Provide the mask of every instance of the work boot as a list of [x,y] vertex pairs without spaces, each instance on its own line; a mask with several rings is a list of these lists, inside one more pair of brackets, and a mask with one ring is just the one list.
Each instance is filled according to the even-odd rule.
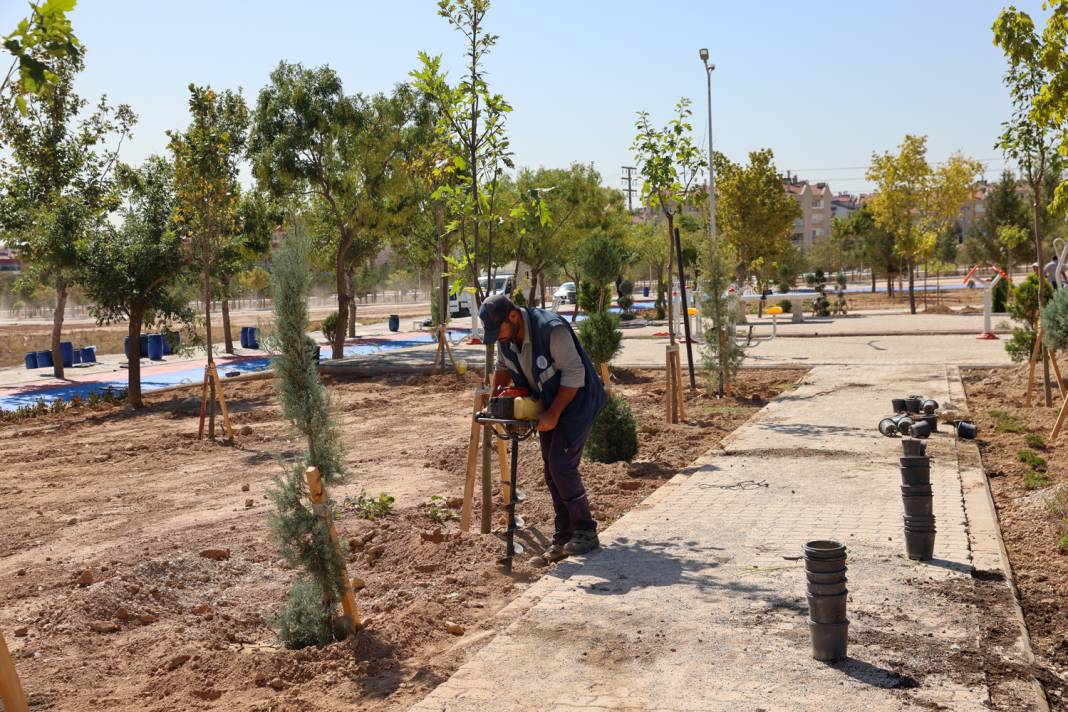
[[599,539],[596,530],[577,530],[571,540],[565,545],[563,549],[566,554],[572,556],[585,554],[590,552],[599,548]]
[[551,547],[539,555],[532,557],[529,562],[532,566],[539,567],[544,567],[568,557],[562,545],[554,543]]

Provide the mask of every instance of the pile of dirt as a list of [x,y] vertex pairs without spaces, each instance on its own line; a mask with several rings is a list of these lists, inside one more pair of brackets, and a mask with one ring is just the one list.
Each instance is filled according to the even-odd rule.
[[[1006,369],[965,371],[963,375],[970,413],[980,429],[978,442],[997,508],[1000,524],[1032,643],[1040,667],[1048,673],[1043,681],[1049,694],[1052,709],[1068,711],[1068,599],[1064,596],[1068,583],[1068,431],[1063,431],[1056,442],[1046,442],[1059,408],[1045,408],[1039,369],[1032,407],[1026,406],[1027,365]],[[1054,404],[1060,405],[1054,383]]]
[[[276,460],[299,455],[303,444],[281,418],[270,380],[230,383],[226,393],[239,438],[233,448],[195,439],[199,406],[194,389],[148,396],[146,411],[80,408],[0,426],[0,523],[0,621],[33,707],[62,710],[103,709],[193,710],[208,709],[295,710],[406,709],[448,676],[504,624],[497,613],[545,572],[518,558],[513,576],[505,576],[494,566],[504,547],[498,535],[461,535],[455,518],[461,499],[475,375],[327,380],[341,425],[350,480],[329,493],[337,503],[339,534],[349,547],[349,574],[362,580],[356,599],[369,625],[357,636],[325,647],[293,651],[281,647],[269,624],[294,575],[267,537],[265,493],[282,469]],[[584,463],[583,472],[596,518],[606,527],[713,446],[778,393],[793,386],[803,371],[745,370],[728,400],[692,393],[687,402],[688,424],[663,424],[664,372],[616,372],[616,388],[629,402],[639,424],[639,453],[633,463]],[[535,442],[521,447],[520,484],[528,496],[519,509],[527,525],[519,538],[533,554],[552,537],[552,513]],[[357,496],[395,496],[393,512],[374,521],[358,517]],[[493,513],[494,528],[500,530],[501,513]],[[476,492],[474,521],[481,519]]]

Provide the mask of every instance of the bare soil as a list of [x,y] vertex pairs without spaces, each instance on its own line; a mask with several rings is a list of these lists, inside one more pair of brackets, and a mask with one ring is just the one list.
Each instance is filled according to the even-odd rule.
[[[296,572],[286,567],[267,535],[265,493],[281,469],[277,459],[298,455],[302,445],[281,419],[270,380],[235,382],[226,389],[239,437],[233,447],[196,439],[198,403],[193,389],[148,395],[146,411],[79,408],[0,426],[0,620],[33,710],[203,710],[400,710],[424,697],[502,626],[498,612],[545,572],[519,557],[512,577],[501,574],[494,563],[504,550],[497,535],[460,535],[456,520],[438,524],[428,517],[430,496],[441,495],[458,508],[465,468],[471,398],[477,376],[462,376],[328,380],[348,451],[349,482],[330,493],[339,506],[338,530],[350,547],[349,573],[367,584],[356,596],[369,626],[356,636],[320,649],[288,650],[281,646],[267,622]],[[633,408],[639,425],[640,451],[633,463],[584,463],[584,478],[597,519],[606,527],[731,432],[776,394],[793,386],[803,371],[744,370],[732,397],[722,400],[697,392],[686,403],[691,422],[673,426],[662,423],[664,372],[619,372],[616,386]],[[551,506],[541,476],[538,446],[527,443],[521,454],[520,485],[528,496],[519,509],[527,525],[521,537],[531,554],[551,537]],[[345,499],[363,492],[395,496],[393,513],[373,521],[360,518]],[[462,627],[462,636],[448,633],[448,622]]]
[[[1025,405],[1027,366],[1004,369],[965,371],[963,375],[970,413],[980,428],[978,442],[997,508],[1002,534],[1014,573],[1017,590],[1040,671],[1039,679],[1044,685],[1053,710],[1068,711],[1068,583],[1068,428],[1063,431],[1056,442],[1047,442],[1061,401],[1053,384],[1054,408],[1045,408],[1041,387],[1041,369],[1037,369],[1032,408]],[[1030,444],[1024,439],[1031,435],[1042,439]],[[1046,462],[1042,467],[1032,457],[1039,457]]]

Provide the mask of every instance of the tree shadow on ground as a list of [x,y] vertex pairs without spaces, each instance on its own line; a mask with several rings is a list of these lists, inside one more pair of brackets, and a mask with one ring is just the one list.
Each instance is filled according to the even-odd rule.
[[775,432],[779,434],[809,437],[820,437],[829,435],[859,437],[871,439],[878,434],[874,427],[870,429],[846,427],[813,423],[775,423],[761,422],[754,424],[756,428]]
[[713,553],[725,550],[721,547],[703,545],[695,541],[661,541],[618,537],[604,548],[581,559],[564,561],[551,573],[564,580],[578,574],[603,580],[579,583],[578,588],[591,595],[625,595],[638,590],[682,585],[694,589],[707,601],[721,601],[723,597],[744,598],[763,605],[761,612],[784,610],[796,613],[808,613],[807,603],[795,597],[784,596],[777,590],[757,584],[740,581],[732,573],[720,572],[722,565],[731,561],[731,556]]
[[828,663],[828,667],[839,671],[850,677],[868,685],[884,689],[912,689],[920,686],[917,680],[913,677],[879,667],[870,663],[849,656],[844,660],[834,663]]
[[933,566],[966,574],[972,575],[973,568],[971,564],[964,563],[948,560],[936,558],[918,562],[924,565]]

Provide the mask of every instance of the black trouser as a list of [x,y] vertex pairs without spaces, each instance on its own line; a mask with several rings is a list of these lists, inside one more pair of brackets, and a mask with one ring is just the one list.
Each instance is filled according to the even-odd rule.
[[555,515],[554,543],[562,545],[570,540],[576,530],[596,530],[597,526],[590,511],[587,495],[578,470],[584,445],[589,435],[589,429],[570,444],[561,431],[557,430],[539,432],[544,463],[544,474],[552,499]]

